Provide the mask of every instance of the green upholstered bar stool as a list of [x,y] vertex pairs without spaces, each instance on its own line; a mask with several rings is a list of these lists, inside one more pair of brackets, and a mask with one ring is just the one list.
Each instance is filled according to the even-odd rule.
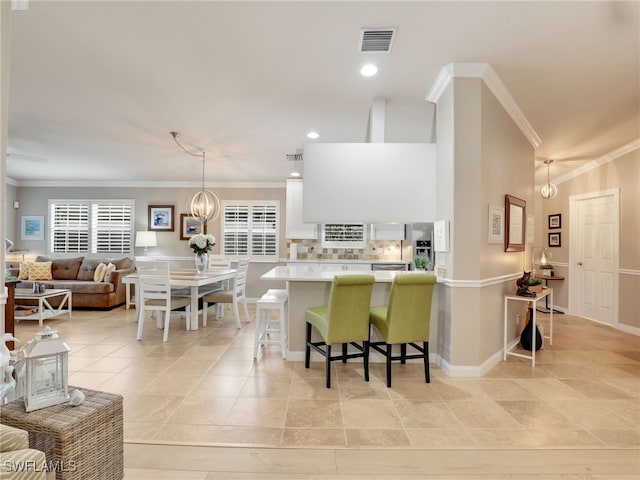
[[[392,286],[388,305],[370,308],[370,323],[375,326],[385,341],[370,342],[370,347],[386,356],[386,367],[387,387],[391,387],[391,360],[399,360],[404,364],[407,359],[422,358],[424,363],[425,379],[426,383],[430,383],[428,341],[429,341],[431,308],[433,291],[436,278],[433,274],[410,273],[406,274],[398,274],[394,279]],[[392,356],[392,345],[400,344],[400,355]],[[420,353],[407,355],[407,343]]]
[[[310,350],[313,349],[325,357],[326,365],[326,387],[331,388],[331,361],[340,360],[346,363],[348,358],[363,357],[365,381],[369,380],[368,364],[369,346],[369,312],[372,290],[375,279],[373,275],[355,274],[357,275],[338,275],[334,277],[331,287],[328,305],[306,308],[305,313],[306,330],[305,369],[310,367]],[[340,355],[332,356],[331,351],[331,345],[342,344],[342,351]],[[323,341],[312,342],[312,326],[318,331]],[[350,343],[360,351],[348,355],[347,350]]]

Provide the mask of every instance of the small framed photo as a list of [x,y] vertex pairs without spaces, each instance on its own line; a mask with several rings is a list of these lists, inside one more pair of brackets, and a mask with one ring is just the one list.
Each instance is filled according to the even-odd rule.
[[44,216],[21,216],[21,240],[44,240]]
[[180,223],[181,227],[180,234],[180,240],[188,240],[194,235],[202,233],[207,234],[207,225],[205,221],[204,227],[204,231],[202,231],[201,222],[194,217],[188,214],[180,214]]
[[155,231],[174,231],[174,205],[148,205],[148,229]]
[[556,232],[554,233],[548,233],[548,243],[549,247],[561,247],[561,234],[560,232]]
[[548,215],[548,228],[551,229],[560,229],[561,227],[561,214],[551,214],[553,215]]
[[488,243],[493,244],[502,244],[504,240],[504,207],[496,205],[489,205],[488,212]]

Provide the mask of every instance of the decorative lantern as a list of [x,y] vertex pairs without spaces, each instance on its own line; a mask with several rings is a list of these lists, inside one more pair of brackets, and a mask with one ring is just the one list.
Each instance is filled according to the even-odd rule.
[[70,398],[68,391],[68,353],[70,349],[65,342],[61,341],[56,331],[47,326],[43,331],[39,333],[22,349],[23,363],[21,371],[24,376],[24,396],[25,408],[27,412],[62,403],[68,402]]

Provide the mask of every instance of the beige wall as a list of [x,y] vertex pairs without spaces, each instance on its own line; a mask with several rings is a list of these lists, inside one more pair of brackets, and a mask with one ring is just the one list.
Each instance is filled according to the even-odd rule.
[[[198,189],[194,188],[171,188],[89,187],[18,187],[16,199],[20,201],[20,208],[14,213],[14,224],[7,229],[16,231],[15,247],[28,249],[27,258],[47,253],[46,241],[20,241],[19,236],[19,227],[20,217],[24,215],[42,215],[47,217],[48,199],[106,199],[113,198],[135,200],[135,230],[146,230],[148,225],[148,205],[175,205],[175,232],[157,232],[158,246],[149,249],[149,254],[164,256],[190,256],[194,254],[188,246],[188,242],[180,239],[180,213],[187,213],[189,200]],[[285,187],[283,182],[282,188],[214,188],[220,200],[278,200],[280,204],[280,257],[286,254],[285,226]],[[274,263],[258,263],[252,262],[248,278],[247,295],[252,298],[259,296],[268,288],[278,287],[261,281],[259,277],[275,265]],[[220,254],[221,218],[214,221],[208,223],[208,232],[216,236],[217,244],[211,253]],[[143,255],[143,250],[136,247],[134,255]]]
[[[515,281],[511,276],[519,276],[523,268],[526,253],[514,252],[505,253],[503,244],[487,244],[488,204],[504,206],[504,195],[510,193],[531,203],[533,192],[533,148],[495,97],[479,78],[455,78],[437,102],[437,141],[438,165],[437,218],[451,220],[451,248],[450,252],[437,254],[436,264],[447,279],[446,284],[439,284],[437,290],[438,309],[437,328],[438,350],[452,375],[477,375],[486,364],[499,356],[502,349],[503,315],[503,295],[515,291]],[[509,318],[524,312],[524,305],[509,307]],[[509,339],[515,338],[515,321],[508,324]]]
[[[553,254],[552,261],[558,274],[567,277],[571,237],[569,233],[569,205],[571,196],[597,192],[619,187],[620,195],[620,246],[619,267],[623,272],[619,274],[618,316],[620,324],[640,329],[640,301],[638,293],[640,289],[640,150],[635,150],[574,178],[557,185],[559,192],[555,199],[547,200],[536,200],[540,214],[536,216],[536,244],[547,245],[548,215],[558,213],[562,214],[562,227],[559,231],[562,235],[562,247],[550,249]],[[553,283],[557,305],[567,308],[571,278]]]

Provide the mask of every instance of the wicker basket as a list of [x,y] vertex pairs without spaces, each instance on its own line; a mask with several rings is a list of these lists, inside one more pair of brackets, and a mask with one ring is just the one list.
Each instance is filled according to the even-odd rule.
[[124,479],[123,440],[123,396],[71,386],[70,390],[79,389],[85,394],[85,402],[75,408],[65,403],[26,413],[22,398],[2,406],[0,410],[0,421],[4,424],[29,431],[29,447],[43,451],[47,459],[47,468],[51,471],[55,470],[57,480],[120,480]]

